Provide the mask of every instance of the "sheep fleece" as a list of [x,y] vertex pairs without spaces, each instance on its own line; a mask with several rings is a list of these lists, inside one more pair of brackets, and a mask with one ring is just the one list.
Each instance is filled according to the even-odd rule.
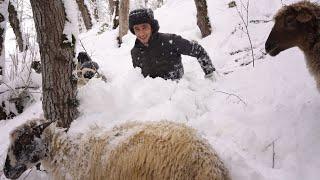
[[162,180],[169,179],[192,180],[196,179],[201,180],[230,180],[227,170],[224,165],[215,152],[206,141],[197,134],[195,130],[182,124],[164,121],[158,122],[129,122],[114,128],[110,131],[104,132],[98,128],[94,128],[88,133],[80,135],[72,139],[64,132],[56,128],[51,126],[45,130],[44,135],[46,139],[50,141],[49,151],[48,157],[42,162],[45,168],[51,171],[54,179],[109,180]]

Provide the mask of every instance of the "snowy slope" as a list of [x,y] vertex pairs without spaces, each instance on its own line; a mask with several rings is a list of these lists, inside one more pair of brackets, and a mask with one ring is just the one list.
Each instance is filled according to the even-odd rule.
[[[229,169],[233,179],[238,180],[317,180],[320,168],[320,158],[318,154],[320,150],[320,125],[318,114],[320,107],[320,96],[316,89],[314,80],[308,72],[302,53],[296,48],[283,52],[275,58],[263,55],[264,42],[274,22],[254,24],[250,23],[249,28],[252,38],[256,57],[263,57],[256,61],[254,69],[251,64],[244,66],[240,66],[251,61],[250,52],[246,51],[234,53],[238,50],[243,50],[249,47],[247,36],[238,28],[241,21],[236,10],[228,8],[228,0],[208,0],[209,11],[214,30],[212,35],[204,39],[200,39],[200,32],[197,27],[195,18],[196,12],[193,0],[168,0],[163,7],[155,11],[155,17],[159,20],[161,32],[177,33],[188,39],[196,40],[205,47],[221,75],[216,83],[204,79],[202,70],[194,58],[184,56],[183,61],[185,69],[185,74],[182,80],[178,83],[161,79],[143,78],[138,69],[132,69],[130,51],[136,38],[131,34],[125,35],[123,47],[118,48],[115,41],[116,31],[106,32],[97,36],[98,28],[79,36],[92,58],[100,64],[103,73],[109,78],[109,83],[94,79],[79,91],[81,117],[74,121],[70,130],[71,135],[88,130],[90,126],[95,124],[109,128],[126,120],[155,121],[166,119],[185,123],[197,129],[211,144],[217,151]],[[30,107],[21,115],[12,120],[0,122],[0,169],[3,166],[8,145],[8,134],[16,126],[33,117],[41,116],[41,103],[39,102]],[[250,20],[271,20],[272,16],[281,5],[279,0],[258,0],[250,3]],[[29,175],[27,171],[20,179],[47,179],[45,174],[33,170]],[[272,169],[273,145],[274,141],[275,167]],[[286,3],[294,1],[282,1]],[[6,179],[2,175],[0,179]]]

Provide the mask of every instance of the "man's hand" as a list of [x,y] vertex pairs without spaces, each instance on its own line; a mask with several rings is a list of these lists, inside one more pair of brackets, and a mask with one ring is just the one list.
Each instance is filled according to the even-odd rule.
[[210,81],[215,82],[217,80],[216,77],[216,71],[213,71],[213,72],[204,76],[206,78],[204,79],[212,80]]

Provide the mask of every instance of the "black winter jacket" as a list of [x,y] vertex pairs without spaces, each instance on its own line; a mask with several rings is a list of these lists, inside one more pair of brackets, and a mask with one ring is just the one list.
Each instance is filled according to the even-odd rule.
[[153,78],[158,77],[166,79],[179,79],[183,77],[184,71],[183,66],[181,60],[181,55],[188,55],[194,57],[196,57],[202,69],[206,75],[212,73],[215,69],[207,53],[203,47],[196,42],[184,39],[180,36],[174,34],[170,34],[155,32],[150,38],[148,47],[145,46],[137,39],[133,48],[131,51],[132,61],[134,67],[140,67],[142,71],[143,77],[149,76]]

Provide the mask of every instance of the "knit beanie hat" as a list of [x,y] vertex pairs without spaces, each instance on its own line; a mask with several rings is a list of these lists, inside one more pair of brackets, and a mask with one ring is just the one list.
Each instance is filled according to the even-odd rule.
[[155,18],[154,20],[154,15],[152,9],[142,8],[141,9],[137,9],[130,12],[129,17],[129,28],[131,32],[131,33],[135,34],[133,28],[134,25],[140,24],[147,23],[151,25],[152,31],[153,33],[158,31],[159,29],[159,25],[157,20]]

